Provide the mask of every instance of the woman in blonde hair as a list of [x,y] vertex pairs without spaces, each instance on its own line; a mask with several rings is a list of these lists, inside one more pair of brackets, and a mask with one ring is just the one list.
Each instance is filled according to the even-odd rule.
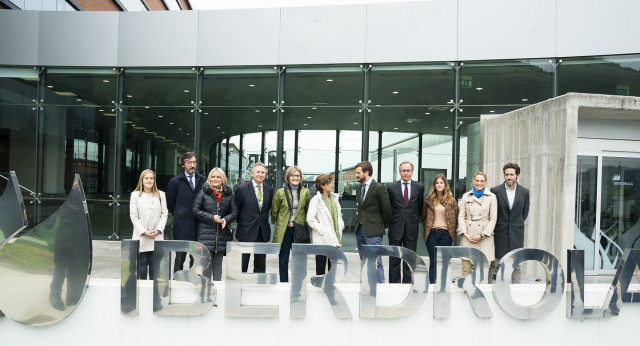
[[[490,262],[495,259],[495,249],[493,235],[497,219],[497,200],[495,195],[486,188],[487,178],[485,173],[481,172],[477,172],[473,178],[473,189],[463,194],[460,203],[460,210],[458,218],[458,228],[457,233],[463,237],[460,242],[460,246],[473,247],[482,251]],[[463,274],[468,274],[471,270],[471,263],[468,259],[462,261]],[[490,283],[493,278],[489,278]]]
[[222,266],[223,258],[226,253],[226,243],[233,240],[233,231],[229,225],[237,219],[238,212],[231,187],[228,184],[227,178],[224,172],[221,168],[216,167],[209,172],[207,179],[202,188],[195,197],[192,212],[198,221],[196,237],[197,241],[205,245],[210,252],[212,261],[203,273],[203,276],[217,281],[221,281],[222,275]]
[[433,181],[429,194],[425,199],[422,212],[424,231],[424,238],[430,259],[429,274],[430,283],[435,283],[435,246],[452,246],[456,241],[456,235],[459,209],[457,203],[453,197],[447,180],[445,174],[438,174]]
[[153,258],[154,244],[154,240],[163,240],[163,232],[167,221],[168,211],[164,192],[158,190],[156,183],[156,177],[154,171],[150,169],[146,169],[141,173],[137,187],[131,194],[130,205],[130,217],[134,227],[133,231],[132,240],[140,240],[139,279],[147,279],[147,273],[150,280],[154,278]]

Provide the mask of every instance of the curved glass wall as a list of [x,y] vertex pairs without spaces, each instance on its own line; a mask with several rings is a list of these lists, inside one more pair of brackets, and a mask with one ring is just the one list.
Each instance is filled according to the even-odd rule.
[[[128,202],[142,170],[152,168],[157,172],[159,189],[165,190],[169,179],[181,171],[178,161],[184,151],[198,152],[198,171],[205,174],[213,167],[223,167],[232,185],[248,180],[253,162],[264,162],[268,168],[267,181],[276,188],[282,187],[285,167],[296,164],[301,167],[305,176],[304,183],[315,193],[314,182],[316,175],[326,173],[334,176],[344,212],[347,233],[353,232],[355,209],[355,164],[363,159],[371,160],[376,180],[386,183],[399,179],[398,166],[403,160],[414,164],[414,178],[429,186],[437,173],[446,173],[457,196],[471,187],[466,178],[479,168],[480,151],[479,120],[482,114],[500,114],[568,92],[584,92],[640,96],[640,55],[577,58],[409,64],[260,67],[232,68],[96,68],[92,69],[0,67],[0,174],[6,177],[9,170],[16,170],[27,205],[30,223],[38,223],[61,204],[69,190],[74,173],[81,173],[91,214],[92,230],[96,239],[117,239],[131,237]],[[0,193],[4,190],[5,180],[0,178]],[[347,242],[345,250],[354,251]]]

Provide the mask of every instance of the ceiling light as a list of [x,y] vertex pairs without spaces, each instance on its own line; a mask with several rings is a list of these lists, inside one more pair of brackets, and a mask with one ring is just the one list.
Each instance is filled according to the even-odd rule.
[[527,98],[523,98],[522,100],[523,102],[527,102],[529,100]]
[[450,127],[446,126],[443,128],[447,129]]
[[114,113],[103,113],[104,116],[113,117],[117,115]]
[[356,125],[359,123],[355,122],[352,124]]
[[317,107],[313,107],[310,109],[314,110],[317,110]]
[[206,112],[203,114],[207,115],[210,113]]
[[178,128],[178,130],[182,131],[183,129],[182,128]]
[[331,79],[328,79],[325,81],[329,82],[333,82],[335,80]]
[[48,85],[47,88],[53,88],[53,86],[52,85]]
[[397,94],[400,92],[397,91],[393,91],[392,94]]
[[168,124],[172,125],[175,123],[171,122]]
[[57,92],[53,92],[61,96],[78,96],[72,92],[58,91]]
[[189,90],[186,89],[182,91],[184,91],[184,93],[189,93]]
[[104,79],[106,80],[103,80],[104,83],[108,83],[111,81]]
[[490,110],[490,113],[494,113],[496,111],[494,110]]
[[255,85],[254,84],[250,84],[247,86],[251,87],[255,87]]
[[481,91],[484,89],[481,87],[477,87],[476,89],[477,91]]
[[258,109],[256,109],[255,112],[258,113],[261,111]]
[[309,125],[305,123],[302,125],[306,126]]
[[312,119],[312,117],[311,116],[307,116],[307,119]]
[[262,125],[258,125],[259,128],[262,128]]
[[218,126],[217,129],[220,129],[220,126]]
[[131,121],[124,121],[124,123],[129,124],[133,124],[133,122]]
[[131,98],[134,96],[127,94],[129,95],[126,95],[127,98]]
[[100,112],[104,112],[104,110],[102,109],[97,110]]
[[81,102],[82,100],[83,99],[77,98],[76,101]]
[[430,115],[430,113],[428,112],[423,113],[426,115]]
[[163,115],[158,115],[158,118],[163,118]]
[[150,106],[146,106],[143,108],[148,109],[150,108]]
[[398,130],[397,126],[396,128],[395,126],[394,130]]
[[139,130],[143,130],[147,128],[140,126],[139,126],[135,126],[132,128]]

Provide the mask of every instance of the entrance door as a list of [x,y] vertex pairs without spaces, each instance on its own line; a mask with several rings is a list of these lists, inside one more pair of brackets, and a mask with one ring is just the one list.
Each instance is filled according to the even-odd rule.
[[608,152],[592,153],[585,152],[578,156],[577,172],[576,203],[574,242],[575,249],[585,249],[585,268],[598,273],[612,273],[616,268],[626,248],[640,248],[640,153],[612,153]]

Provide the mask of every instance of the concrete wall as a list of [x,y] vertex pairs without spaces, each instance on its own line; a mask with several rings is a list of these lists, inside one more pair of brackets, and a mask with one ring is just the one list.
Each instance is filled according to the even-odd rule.
[[0,32],[9,34],[0,35],[0,65],[89,66],[218,66],[409,62],[482,60],[487,59],[518,59],[640,53],[640,40],[628,39],[640,35],[640,21],[635,20],[635,15],[640,9],[640,2],[633,0],[613,0],[609,2],[570,0],[515,1],[509,0],[434,0],[424,1],[269,8],[220,9],[211,11],[131,12],[76,12],[0,11]]
[[[573,249],[575,209],[575,196],[579,122],[581,118],[602,116],[608,123],[621,129],[628,125],[628,121],[640,122],[640,97],[630,97],[570,93],[563,96],[533,105],[498,116],[482,118],[481,123],[484,142],[482,156],[482,168],[487,174],[490,186],[494,186],[503,182],[502,166],[507,162],[517,162],[521,168],[520,184],[530,189],[530,213],[525,225],[525,246],[548,250],[566,264],[566,249]],[[613,111],[624,111],[624,119],[619,119]]]

